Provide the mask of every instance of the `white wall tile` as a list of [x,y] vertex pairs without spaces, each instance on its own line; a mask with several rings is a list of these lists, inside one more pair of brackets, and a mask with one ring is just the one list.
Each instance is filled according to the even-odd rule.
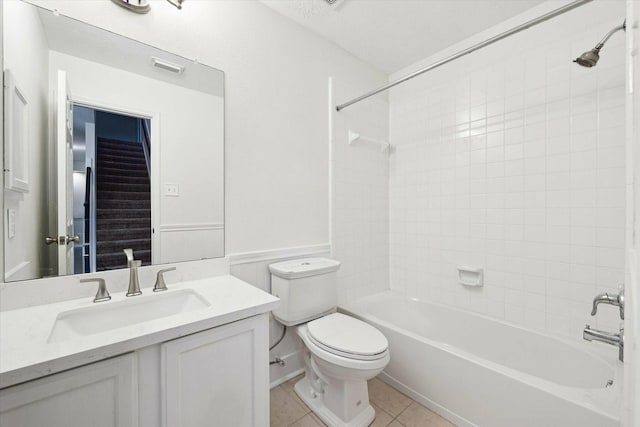
[[[425,150],[425,145],[409,145],[398,147],[393,162],[389,162],[389,154],[380,152],[380,148],[363,144],[348,145],[347,138],[349,129],[368,137],[380,140],[389,140],[389,127],[396,129],[395,123],[403,125],[398,131],[410,142],[426,132],[423,119],[425,102],[418,99],[411,103],[411,108],[405,108],[390,115],[387,103],[373,98],[352,109],[334,115],[332,134],[332,191],[333,195],[332,212],[332,257],[343,263],[337,274],[337,281],[340,303],[345,303],[389,288],[389,274],[390,252],[401,254],[406,252],[406,237],[404,233],[404,212],[390,208],[389,187],[397,188],[394,199],[408,201],[417,190],[417,185],[407,192],[402,177],[405,173],[416,177],[419,172],[416,157],[418,149]],[[347,99],[355,96],[363,90],[334,79],[333,84],[333,95],[335,99]],[[390,167],[399,172],[392,180],[389,175]],[[410,121],[417,123],[412,127],[406,126]],[[390,218],[394,218],[394,227],[390,227]],[[425,159],[426,155],[422,152],[419,159]],[[411,249],[417,249],[417,244],[412,244]],[[418,220],[413,213],[411,220]],[[390,124],[384,119],[391,117]]]
[[[585,40],[597,39],[600,31],[618,24],[618,16],[624,15],[623,4],[594,3],[575,14],[569,14],[511,38],[509,43],[499,43],[419,78],[419,91],[392,92],[390,138],[399,147],[391,157],[389,183],[390,274],[391,288],[559,335],[578,337],[584,323],[607,325],[613,321],[608,312],[595,319],[589,317],[591,299],[604,289],[613,288],[623,279],[624,215],[625,211],[624,102],[623,43],[608,45],[607,55],[595,69],[583,69],[571,63],[571,59],[585,50]],[[485,269],[485,288],[470,293],[456,282],[455,265],[460,262],[473,263]],[[420,105],[429,104],[429,132],[439,137],[413,137],[425,122]],[[590,25],[580,21],[587,15]],[[487,67],[487,54],[493,62]]]

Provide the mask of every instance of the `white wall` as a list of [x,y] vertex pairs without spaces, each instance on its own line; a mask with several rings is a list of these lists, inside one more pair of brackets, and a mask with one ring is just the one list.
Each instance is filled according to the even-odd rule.
[[[46,273],[47,262],[44,240],[46,229],[46,190],[45,179],[47,166],[45,161],[47,132],[48,79],[40,71],[48,68],[48,54],[46,42],[37,13],[19,2],[6,2],[3,14],[21,18],[16,20],[12,19],[3,22],[6,31],[13,35],[5,40],[4,53],[4,69],[10,69],[17,84],[25,94],[28,104],[28,125],[27,146],[29,161],[29,192],[23,193],[5,191],[3,218],[4,229],[5,265],[6,280],[18,280],[40,276]],[[7,235],[7,209],[15,210],[16,233],[14,238],[9,239]]]
[[[625,16],[624,2],[593,2],[442,67],[391,91],[391,140],[397,145],[390,171],[391,287],[412,295],[474,311],[547,332],[580,339],[585,322],[615,332],[620,324],[615,307],[601,307],[595,319],[589,316],[592,298],[600,291],[615,291],[624,278],[625,160],[624,133],[624,34],[617,34],[605,45],[597,68],[585,69],[570,61],[595,45],[609,29],[621,24]],[[456,266],[462,263],[485,268],[485,286],[481,289],[467,289],[456,282]],[[454,48],[466,47],[500,31],[536,16],[553,5],[546,4]]]
[[164,1],[152,2],[153,9],[146,15],[136,15],[119,8],[110,2],[85,2],[56,0],[37,2],[48,8],[57,8],[61,13],[200,61],[225,71],[226,145],[226,253],[234,253],[329,243],[328,211],[329,163],[327,146],[328,140],[327,77],[333,75],[345,81],[374,86],[386,81],[385,75],[254,1],[188,1],[180,12]]

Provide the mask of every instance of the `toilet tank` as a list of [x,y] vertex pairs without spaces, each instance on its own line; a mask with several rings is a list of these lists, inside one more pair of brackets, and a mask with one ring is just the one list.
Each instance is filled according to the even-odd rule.
[[271,293],[281,299],[280,305],[272,313],[278,321],[288,326],[301,324],[321,316],[334,310],[337,306],[336,272],[340,265],[340,261],[324,258],[306,258],[275,263],[268,266],[271,273]]

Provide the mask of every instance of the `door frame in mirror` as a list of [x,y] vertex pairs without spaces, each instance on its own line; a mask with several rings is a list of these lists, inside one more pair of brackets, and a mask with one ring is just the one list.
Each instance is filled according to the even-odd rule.
[[111,113],[134,116],[144,118],[150,120],[152,145],[150,186],[151,208],[151,233],[152,237],[151,246],[152,264],[160,264],[161,243],[159,233],[154,232],[160,223],[160,161],[161,145],[160,124],[161,116],[160,112],[145,111],[135,108],[131,108],[124,106],[107,103],[103,101],[81,96],[77,96],[73,95],[72,103],[76,105]]

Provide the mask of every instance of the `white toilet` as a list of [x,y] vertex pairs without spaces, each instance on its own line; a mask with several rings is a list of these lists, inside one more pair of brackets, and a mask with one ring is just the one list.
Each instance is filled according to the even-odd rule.
[[336,272],[341,264],[337,261],[323,258],[308,258],[270,264],[272,294],[282,299],[279,308],[273,311],[274,317],[286,326],[298,325],[297,332],[305,346],[305,377],[295,385],[295,391],[320,419],[330,426],[351,427],[367,426],[375,419],[375,412],[369,402],[367,381],[382,371],[389,361],[388,342],[382,333],[372,326],[357,319],[336,312],[337,304]]

